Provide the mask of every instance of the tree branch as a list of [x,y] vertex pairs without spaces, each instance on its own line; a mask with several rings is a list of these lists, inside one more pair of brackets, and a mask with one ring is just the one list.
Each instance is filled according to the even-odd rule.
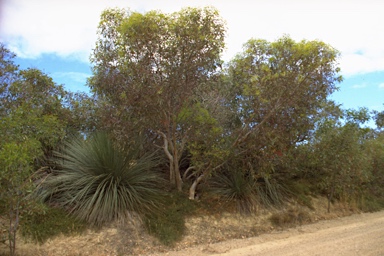
[[164,144],[163,148],[165,153],[171,162],[172,164],[174,159],[171,153],[169,152],[168,145],[168,141],[167,137],[163,132],[159,131],[157,131],[163,138]]

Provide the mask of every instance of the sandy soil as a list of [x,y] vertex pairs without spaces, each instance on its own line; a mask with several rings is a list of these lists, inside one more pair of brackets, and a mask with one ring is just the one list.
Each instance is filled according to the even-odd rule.
[[380,211],[382,212],[358,214],[346,217],[323,221],[283,231],[276,231],[256,237],[244,239],[236,239],[209,245],[199,246],[181,251],[176,251],[159,254],[148,254],[151,255],[167,255],[171,256],[176,255],[180,256],[201,255],[221,255],[252,256],[256,255],[261,256],[268,255],[281,256],[296,255],[294,256],[307,255],[384,255],[384,211]]
[[[315,210],[298,205],[290,205],[285,208],[273,211],[260,209],[256,215],[246,216],[219,212],[213,215],[200,215],[186,218],[186,232],[182,239],[173,246],[169,247],[161,244],[158,240],[147,233],[139,221],[124,223],[117,222],[98,230],[88,230],[80,235],[72,236],[60,235],[51,239],[40,245],[19,239],[17,252],[18,256],[36,255],[47,256],[100,256],[151,255],[168,256],[248,255],[349,255],[384,255],[384,211],[373,213],[359,213],[355,208],[338,203],[332,204],[331,213],[326,212],[327,201],[323,198],[313,198],[312,203]],[[271,216],[276,213],[293,218],[288,225],[295,228],[285,229],[272,225]],[[7,255],[8,249],[4,244],[0,243],[0,255]]]

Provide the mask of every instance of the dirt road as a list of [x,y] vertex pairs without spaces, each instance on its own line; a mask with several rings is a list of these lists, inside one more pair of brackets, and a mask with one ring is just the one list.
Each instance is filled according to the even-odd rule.
[[373,213],[358,214],[347,217],[320,222],[283,231],[276,231],[256,237],[247,239],[232,240],[220,243],[195,247],[181,251],[173,252],[169,252],[156,255],[183,256],[202,255],[241,256],[263,256],[270,255],[277,256],[326,255],[349,255],[373,255],[377,256],[384,255],[384,211]]

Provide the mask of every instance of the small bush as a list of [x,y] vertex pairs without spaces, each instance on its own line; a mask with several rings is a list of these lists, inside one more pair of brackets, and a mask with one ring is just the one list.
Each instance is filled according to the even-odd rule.
[[314,205],[313,207],[311,196],[310,198],[311,193],[310,188],[311,190],[311,185],[304,181],[292,180],[286,183],[286,185],[287,189],[291,195],[295,198],[298,203],[307,207],[312,210],[314,210]]
[[47,239],[51,238],[60,234],[70,235],[75,234],[79,234],[86,229],[87,226],[85,222],[77,220],[72,216],[68,215],[68,213],[61,209],[48,207],[45,213],[34,213],[29,215],[25,215],[21,223],[21,234],[24,239],[39,243],[44,243]]
[[310,220],[310,218],[309,214],[301,210],[294,208],[292,208],[286,211],[281,211],[277,213],[272,214],[270,218],[272,225],[282,228],[291,227],[298,225],[300,225]]
[[148,233],[158,238],[161,243],[168,246],[172,246],[176,242],[182,239],[185,231],[185,217],[194,213],[196,209],[196,202],[190,200],[183,194],[179,192],[174,192],[165,197],[163,204],[163,208],[159,211],[151,213],[146,214],[144,219],[144,223]]
[[359,205],[359,207],[362,211],[367,212],[372,212],[379,211],[384,209],[384,198],[379,198],[374,196],[366,195],[365,195]]

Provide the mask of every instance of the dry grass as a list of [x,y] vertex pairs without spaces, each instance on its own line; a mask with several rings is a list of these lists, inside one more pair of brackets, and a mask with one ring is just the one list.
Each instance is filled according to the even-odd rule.
[[312,220],[310,214],[306,211],[300,208],[289,208],[289,209],[277,212],[272,214],[270,218],[271,223],[276,227],[285,228],[294,227],[298,225],[302,225],[303,224],[312,222]]
[[[34,255],[55,256],[53,255],[74,256],[95,255],[95,256],[118,255],[147,255],[151,253],[161,252],[165,252],[169,250],[182,250],[186,248],[200,244],[209,244],[236,238],[246,238],[273,231],[277,228],[271,223],[270,219],[277,211],[272,212],[268,210],[260,209],[257,214],[248,216],[242,216],[238,214],[225,212],[213,214],[189,216],[186,220],[186,231],[184,237],[172,247],[168,247],[162,244],[155,238],[147,234],[141,222],[137,219],[131,222],[122,223],[116,222],[99,230],[88,230],[83,235],[68,237],[62,235],[49,240],[42,245],[20,242],[18,245],[18,255]],[[332,205],[331,213],[327,214],[327,200],[324,198],[311,198],[315,211],[300,205],[289,205],[285,211],[289,214],[297,225],[307,222],[333,218],[350,215],[356,212],[356,210],[339,203]],[[0,252],[7,252],[6,247],[0,244]]]

